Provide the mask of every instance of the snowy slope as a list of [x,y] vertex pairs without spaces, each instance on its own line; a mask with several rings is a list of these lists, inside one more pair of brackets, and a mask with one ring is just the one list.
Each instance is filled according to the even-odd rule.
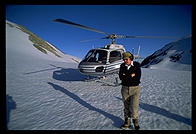
[[[73,56],[68,55],[63,53],[51,44],[45,41],[43,41],[37,36],[22,26],[16,24],[6,20],[6,44],[10,44],[6,46],[7,48],[6,50],[16,51],[21,54],[25,56],[31,56],[35,58],[40,58],[50,60],[60,61],[67,62],[78,62],[81,60]],[[33,44],[38,44],[43,51],[44,51],[45,49],[46,53],[44,53],[35,47]],[[40,45],[44,44],[47,45],[47,48],[52,48],[53,51],[54,49],[54,53],[48,49],[45,48]],[[31,39],[32,37],[32,41]],[[40,44],[39,42],[40,40]]]
[[[84,81],[86,77],[78,72],[77,67],[78,63],[72,60],[72,56],[65,55],[63,60],[51,53],[45,54],[41,52],[34,47],[29,39],[29,35],[18,29],[6,24],[6,91],[7,113],[7,128],[10,130],[119,130],[120,125],[123,123],[123,105],[121,95],[121,86],[115,86],[114,82],[117,75],[108,76],[105,81],[99,80],[88,82]],[[191,71],[183,71],[155,69],[142,68],[141,89],[139,113],[140,114],[139,123],[140,121],[141,130],[192,130],[192,77]]]
[[144,59],[142,63],[141,63],[143,67],[146,67],[154,69],[157,68],[167,69],[178,70],[192,70],[192,35],[185,37],[174,42],[172,42],[166,45],[162,48],[158,50],[151,55]]

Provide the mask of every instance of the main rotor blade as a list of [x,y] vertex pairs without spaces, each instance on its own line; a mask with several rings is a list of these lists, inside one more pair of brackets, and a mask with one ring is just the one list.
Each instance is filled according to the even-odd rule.
[[[100,40],[100,38],[98,39],[99,38],[94,39],[96,38],[87,40],[82,40],[79,42],[87,42],[96,40]],[[102,39],[102,38],[101,37],[101,39]]]
[[80,28],[91,31],[103,34],[108,35],[110,35],[108,33],[97,30],[93,28],[92,28],[82,25],[75,23],[72,22],[67,20],[61,19],[55,19],[54,21],[62,23],[67,24]]
[[161,38],[174,39],[178,37],[170,36],[125,36],[122,38]]
[[[178,37],[170,36],[132,36],[120,35],[116,34],[116,38],[120,39],[127,38],[164,38],[168,39],[169,38],[170,39],[174,39]],[[109,39],[113,37],[111,36],[112,34],[108,36],[107,36],[104,38],[101,39]]]

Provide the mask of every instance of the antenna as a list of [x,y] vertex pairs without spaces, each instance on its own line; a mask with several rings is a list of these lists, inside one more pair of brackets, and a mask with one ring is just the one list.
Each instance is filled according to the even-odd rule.
[[134,54],[134,48],[132,48],[132,54]]
[[138,53],[137,54],[139,59],[140,48],[140,44],[138,48]]
[[139,57],[140,51],[140,45],[139,45],[137,54],[135,55],[134,56],[135,59],[139,59],[140,55]]

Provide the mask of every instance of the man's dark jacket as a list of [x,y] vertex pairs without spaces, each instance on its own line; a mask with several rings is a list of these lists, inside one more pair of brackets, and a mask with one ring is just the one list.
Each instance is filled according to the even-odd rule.
[[[132,66],[128,69],[130,70],[127,70],[127,66],[125,66],[125,63],[122,63],[120,67],[119,74],[120,81],[121,79],[122,81],[122,85],[125,86],[138,86],[140,84],[141,72],[140,63],[139,63],[135,61],[133,63],[134,66]],[[132,72],[133,73],[135,73],[135,76],[133,77],[131,77]]]

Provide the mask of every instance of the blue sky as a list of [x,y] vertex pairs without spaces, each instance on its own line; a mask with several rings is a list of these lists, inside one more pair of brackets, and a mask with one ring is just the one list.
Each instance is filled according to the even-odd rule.
[[58,48],[64,53],[83,58],[90,49],[94,47],[102,47],[106,44],[110,43],[110,40],[95,40],[88,42],[79,42],[83,40],[94,39],[99,39],[104,37],[106,35],[82,29],[68,25],[55,22],[53,20],[57,18],[61,18],[93,28],[108,33],[112,33],[135,36],[176,36],[176,39],[143,39],[139,38],[135,39],[117,39],[116,43],[124,45],[125,49],[130,52],[134,47],[136,52],[139,44],[141,47],[140,56],[145,57],[151,55],[155,51],[159,49],[165,45],[182,37],[192,34],[192,5],[6,5],[6,19],[15,23],[22,25],[45,40],[54,45]]

